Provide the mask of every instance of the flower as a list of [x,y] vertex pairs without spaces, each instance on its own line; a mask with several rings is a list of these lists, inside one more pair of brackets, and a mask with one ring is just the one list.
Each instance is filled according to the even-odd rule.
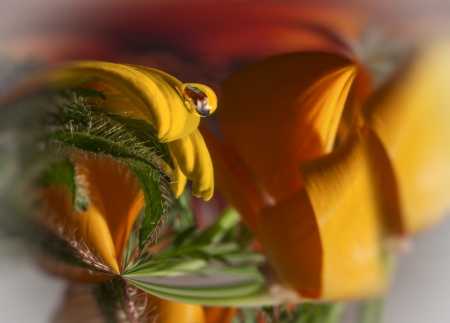
[[219,117],[225,143],[213,137],[205,127],[201,128],[213,160],[217,190],[237,209],[262,245],[280,279],[303,297],[331,300],[379,295],[385,288],[383,242],[389,237],[415,233],[437,222],[449,209],[450,173],[446,170],[450,156],[447,125],[449,121],[448,107],[450,100],[444,84],[448,84],[450,73],[446,62],[450,49],[445,40],[425,47],[383,87],[372,92],[365,69],[361,65],[346,58],[322,52],[301,52],[276,56],[251,64],[229,77],[223,85]]
[[[53,88],[76,85],[102,92],[107,99],[100,107],[112,112],[143,120],[153,126],[156,130],[159,141],[169,144],[175,167],[175,183],[173,188],[177,196],[183,191],[186,181],[186,177],[193,180],[193,194],[207,200],[211,198],[213,190],[213,171],[209,155],[203,140],[197,129],[200,121],[197,105],[200,101],[198,97],[194,103],[192,95],[185,90],[191,88],[201,93],[210,104],[211,108],[209,113],[213,113],[217,105],[217,99],[213,91],[206,86],[199,84],[183,84],[173,77],[159,70],[138,66],[92,61],[82,61],[68,64],[43,73],[36,78],[29,81],[34,87],[37,81],[42,84],[50,84]],[[17,91],[23,91],[22,87]]]
[[[25,19],[16,19],[16,21],[27,21],[33,32],[32,37],[23,42],[33,50],[37,42],[38,52],[51,61],[72,58],[83,58],[128,61],[145,65],[162,66],[176,75],[192,75],[213,85],[235,69],[255,59],[281,52],[295,51],[303,48],[330,51],[336,54],[348,53],[348,44],[358,45],[362,25],[369,23],[373,17],[359,8],[348,11],[341,2],[337,6],[300,4],[247,2],[239,3],[224,3],[216,1],[209,3],[181,3],[155,4],[151,3],[119,5],[110,4],[106,7],[88,4],[88,11],[85,3],[70,4],[70,14],[61,19],[61,11],[56,15],[47,15],[49,10],[45,9],[45,32],[39,33],[40,21]],[[235,181],[252,193],[248,195],[246,206],[236,194],[228,196],[229,201],[243,209],[256,209],[276,202],[265,193],[261,200],[261,187],[255,187],[252,181],[244,181],[248,171],[232,165],[232,170],[239,174],[239,178],[226,178],[227,170],[220,176],[231,182]],[[402,233],[401,219],[396,223],[393,219],[389,225],[394,232]],[[208,12],[200,19],[192,19],[191,15],[186,15],[186,11],[195,12]],[[417,19],[412,19],[416,29],[422,31],[432,25],[417,23]],[[233,164],[235,157],[223,150],[225,160],[230,159],[229,164]],[[395,11],[392,15],[400,24],[404,22]],[[228,25],[231,18],[236,22],[232,26]],[[51,46],[41,45],[48,40]],[[402,18],[407,15],[400,9]],[[36,12],[28,7],[27,12]],[[218,146],[212,149],[225,150]],[[214,164],[224,163],[223,159]],[[427,2],[427,12],[431,7]],[[255,33],[264,37],[254,37]],[[114,33],[114,40],[109,36]],[[83,24],[78,23],[83,19]],[[441,29],[441,24],[436,24]]]
[[[170,322],[178,317],[187,322],[194,318],[198,322],[214,322],[230,320],[234,310],[230,308],[206,308],[163,300],[141,291],[128,292],[133,286],[121,277],[140,265],[156,265],[168,272],[177,257],[172,255],[168,261],[161,253],[154,263],[148,258],[167,248],[167,241],[161,246],[156,246],[156,241],[168,212],[169,197],[168,184],[177,198],[183,192],[187,177],[193,181],[192,193],[206,200],[211,198],[213,191],[212,163],[204,142],[197,128],[200,117],[213,113],[218,103],[213,91],[204,85],[193,83],[183,84],[173,77],[159,70],[135,66],[93,61],[80,61],[53,68],[32,77],[15,90],[5,102],[25,110],[24,103],[16,99],[31,95],[31,116],[21,116],[25,120],[33,119],[35,126],[26,129],[44,139],[39,149],[53,151],[52,163],[38,176],[39,195],[43,206],[38,215],[36,224],[29,214],[16,224],[26,227],[33,226],[33,238],[24,233],[25,240],[35,240],[44,246],[46,239],[54,247],[44,247],[39,256],[39,263],[49,271],[72,281],[93,284],[101,304],[109,303],[107,311],[121,311],[140,320],[148,315],[158,315],[158,322]],[[49,163],[36,158],[36,165]],[[39,139],[34,137],[30,145],[34,147]],[[42,118],[40,109],[47,111]],[[25,166],[22,172],[31,172]],[[119,293],[125,301],[119,300]]]

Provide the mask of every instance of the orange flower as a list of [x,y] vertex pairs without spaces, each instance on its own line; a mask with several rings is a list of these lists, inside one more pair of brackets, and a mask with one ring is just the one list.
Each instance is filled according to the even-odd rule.
[[414,233],[435,223],[449,210],[450,173],[447,166],[450,159],[450,146],[448,130],[450,97],[446,89],[450,76],[447,60],[450,50],[447,43],[441,41],[420,52],[382,88],[371,93],[366,71],[357,63],[332,54],[317,52],[303,52],[276,56],[253,64],[232,75],[223,85],[219,113],[220,122],[226,144],[214,138],[205,127],[200,128],[213,160],[217,189],[239,212],[261,243],[279,277],[302,296],[329,300],[373,295],[384,291],[382,242],[389,236]]

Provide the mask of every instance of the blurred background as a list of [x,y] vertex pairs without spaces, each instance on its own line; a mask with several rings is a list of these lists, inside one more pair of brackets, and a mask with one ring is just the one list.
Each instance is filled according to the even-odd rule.
[[[277,53],[302,50],[325,50],[359,60],[372,72],[374,84],[384,81],[409,49],[434,37],[450,36],[450,2],[446,0],[384,0],[375,2],[367,0],[319,1],[181,1],[177,0],[155,1],[141,1],[31,0],[8,1],[0,0],[0,94],[7,91],[28,72],[66,60],[81,59],[94,59],[137,64],[159,68],[185,81],[208,84],[220,93],[220,83],[232,72],[250,62]],[[412,239],[410,250],[401,256],[386,302],[385,323],[450,322],[450,261],[447,256],[450,243],[450,218],[440,225]],[[22,250],[3,246],[0,251],[0,322],[49,322],[65,290],[65,283],[38,270],[30,259],[15,250]],[[349,311],[348,323],[355,314]],[[210,126],[217,127],[212,117]]]

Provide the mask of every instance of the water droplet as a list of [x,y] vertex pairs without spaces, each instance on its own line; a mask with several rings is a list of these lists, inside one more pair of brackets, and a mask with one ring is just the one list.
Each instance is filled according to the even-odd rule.
[[180,90],[182,97],[183,95],[185,105],[189,112],[201,117],[205,117],[211,115],[215,110],[217,106],[217,98],[213,90],[206,86],[201,84],[191,83],[183,84]]

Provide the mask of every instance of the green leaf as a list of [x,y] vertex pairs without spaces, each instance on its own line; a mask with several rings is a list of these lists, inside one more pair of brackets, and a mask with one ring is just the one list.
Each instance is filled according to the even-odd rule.
[[231,285],[232,284],[220,285],[216,285],[208,288],[196,286],[191,287],[179,286],[170,286],[141,281],[125,277],[130,283],[143,290],[158,297],[174,301],[209,306],[259,306],[277,303],[277,301],[271,296],[261,280],[249,280]]
[[108,118],[115,123],[121,125],[124,131],[132,134],[146,147],[153,150],[158,156],[172,168],[174,168],[173,160],[170,154],[170,150],[167,144],[159,141],[157,136],[157,132],[153,126],[142,120],[126,117],[117,114],[109,113],[104,111],[98,110],[93,110],[93,113],[97,115],[103,115]]
[[62,133],[53,134],[53,138],[70,146],[89,152],[96,153],[103,153],[114,158],[131,159],[144,163],[151,167],[157,167],[152,162],[135,151],[127,147],[127,145],[104,139],[98,136],[80,132],[66,132]]
[[224,237],[228,231],[237,225],[240,221],[239,214],[235,210],[231,208],[227,208],[222,214],[217,221],[216,221],[197,238],[191,243],[196,244],[207,244],[216,243],[220,241]]
[[138,236],[138,246],[141,253],[147,246],[149,241],[155,233],[160,222],[167,213],[168,205],[163,193],[164,185],[160,180],[160,175],[145,165],[131,161],[128,164],[131,170],[136,176],[139,182],[144,195],[145,203],[143,215],[141,218]]
[[133,270],[132,273],[125,274],[130,277],[133,276],[160,277],[172,277],[179,276],[187,274],[195,274],[202,271],[207,265],[207,261],[200,259],[192,259],[181,262],[177,261],[170,261],[157,264],[151,263]]
[[[139,272],[128,273],[122,276],[134,285],[147,292],[160,297],[176,301],[207,305],[228,306],[247,306],[254,305],[269,304],[276,302],[269,294],[265,286],[264,278],[254,266],[221,267],[214,264],[210,264],[202,263],[198,261],[190,261],[186,266],[182,263],[173,262],[170,266],[165,267],[167,272],[156,271],[159,269],[149,267]],[[175,276],[170,273],[176,273],[174,269],[179,270],[182,275],[178,279],[167,280],[166,277]],[[186,275],[187,271],[198,271],[194,274]],[[160,275],[163,278],[155,278]]]
[[198,234],[198,227],[196,226],[192,226],[188,228],[181,232],[176,234],[175,238],[172,244],[173,247],[176,248],[186,243]]
[[304,302],[296,305],[292,304],[285,305],[283,304],[277,304],[255,308],[239,308],[231,323],[254,323],[263,321],[264,322],[291,323],[340,323],[342,318],[343,308],[343,303],[322,303]]
[[337,323],[341,322],[344,307],[342,303],[319,304],[315,303],[303,303],[298,306],[294,313],[297,319],[296,319],[295,323]]

